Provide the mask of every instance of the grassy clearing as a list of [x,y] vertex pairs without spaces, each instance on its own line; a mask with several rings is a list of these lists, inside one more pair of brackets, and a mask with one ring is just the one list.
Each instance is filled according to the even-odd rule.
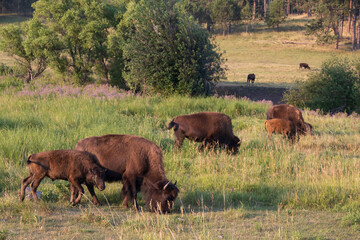
[[[271,141],[267,140],[264,128],[265,114],[269,105],[234,99],[173,97],[169,98],[128,96],[120,99],[103,99],[84,97],[55,97],[19,96],[9,92],[0,94],[0,184],[2,192],[0,210],[3,221],[0,226],[11,239],[26,236],[30,238],[54,237],[60,239],[83,235],[93,238],[140,238],[151,239],[190,236],[194,238],[215,238],[222,237],[229,239],[237,237],[301,239],[306,238],[337,238],[355,239],[360,236],[353,226],[356,222],[354,211],[360,204],[359,178],[360,170],[360,122],[358,117],[333,116],[321,116],[311,111],[305,112],[304,118],[314,126],[314,135],[302,138],[295,146],[275,135]],[[67,202],[69,197],[68,184],[64,181],[44,181],[39,188],[43,195],[41,202],[37,204],[26,199],[24,203],[19,203],[18,196],[20,181],[27,175],[26,158],[31,153],[48,150],[73,148],[78,140],[87,137],[110,133],[122,133],[138,135],[151,140],[163,148],[165,168],[169,179],[177,180],[181,192],[172,215],[160,216],[148,213],[136,214],[129,210],[122,209],[119,197],[121,183],[108,184],[104,194],[99,193],[100,201],[104,203],[108,200],[111,205],[95,208],[84,199],[81,206],[73,208]],[[234,133],[243,140],[239,153],[233,156],[217,150],[199,150],[199,145],[186,140],[181,152],[173,149],[173,132],[165,130],[167,123],[176,115],[192,113],[200,111],[217,111],[226,113],[233,119]],[[309,219],[322,228],[316,232],[309,223]]]
[[[315,37],[305,35],[305,24],[310,20],[302,16],[293,16],[284,23],[280,25],[280,31],[273,30],[266,27],[265,23],[258,23],[254,24],[252,29],[246,34],[243,26],[235,27],[234,31],[239,32],[228,36],[217,36],[216,41],[220,45],[220,49],[226,52],[225,56],[228,60],[226,64],[228,69],[227,74],[227,81],[237,83],[245,84],[248,73],[255,73],[256,77],[255,84],[262,86],[270,86],[293,87],[296,80],[306,80],[309,72],[314,71],[319,71],[322,63],[327,59],[334,55],[348,57],[351,59],[358,58],[358,54],[350,50],[346,33],[344,33],[345,40],[342,43],[339,50],[335,50],[333,45],[325,46],[317,45]],[[299,62],[307,62],[312,70],[299,69]]]

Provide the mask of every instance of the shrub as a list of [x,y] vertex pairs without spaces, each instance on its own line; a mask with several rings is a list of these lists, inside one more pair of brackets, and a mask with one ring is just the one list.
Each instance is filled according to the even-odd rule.
[[341,59],[335,57],[325,62],[324,61],[321,71],[310,75],[308,80],[304,82],[297,82],[297,89],[288,91],[284,96],[285,101],[291,104],[302,107],[308,107],[312,109],[320,109],[324,112],[329,113],[342,112],[346,111],[348,113],[360,110],[360,82],[358,72],[356,69],[356,63],[352,63],[347,59]]

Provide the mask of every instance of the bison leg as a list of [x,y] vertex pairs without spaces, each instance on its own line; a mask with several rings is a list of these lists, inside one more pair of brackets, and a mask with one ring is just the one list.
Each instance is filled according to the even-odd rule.
[[102,205],[101,204],[98,199],[96,195],[94,190],[94,186],[90,184],[91,185],[87,184],[86,185],[93,199],[93,203],[98,206]]
[[[83,194],[84,194],[84,190],[80,183],[77,181],[71,181],[71,185],[73,189],[72,188],[72,192],[71,195],[72,193],[71,199],[74,201],[72,202],[73,206],[77,205],[80,201]],[[73,200],[75,195],[76,191],[78,194],[78,195],[75,201]]]
[[[123,188],[125,187],[126,194],[123,203],[124,207],[127,207],[127,204],[129,200],[133,202],[133,208],[138,211],[139,210],[138,205],[136,200],[137,196],[136,185],[136,178],[131,176],[135,176],[135,174],[130,174],[125,172],[123,176],[124,182],[123,180],[124,184]],[[127,176],[131,175],[130,176],[130,177]]]
[[45,176],[45,172],[42,176],[35,178],[35,176],[33,176],[33,180],[30,186],[34,201],[38,201],[38,199],[36,193],[38,187],[40,183]]
[[20,196],[20,200],[23,201],[25,197],[25,190],[27,186],[31,183],[32,179],[32,175],[30,174],[29,176],[24,179],[23,180],[21,185]]
[[185,137],[184,133],[180,130],[176,130],[178,131],[175,131],[175,138],[176,136],[175,144],[174,144],[177,149],[180,149],[185,138]]

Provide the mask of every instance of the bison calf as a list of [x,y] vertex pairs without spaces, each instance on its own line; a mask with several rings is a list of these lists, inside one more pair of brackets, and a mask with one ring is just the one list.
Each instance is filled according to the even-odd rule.
[[231,152],[236,153],[241,143],[241,140],[233,134],[233,130],[231,120],[227,115],[221,113],[213,112],[204,112],[188,115],[184,115],[175,117],[168,125],[168,129],[174,128],[175,138],[175,147],[180,148],[185,138],[199,142],[203,142],[204,145],[214,145],[226,146]]
[[289,120],[283,119],[279,119],[275,118],[277,119],[266,120],[265,123],[265,128],[268,134],[269,139],[270,139],[273,133],[279,133],[283,135],[285,137],[287,137],[292,140],[292,143],[294,143],[296,139],[296,128],[293,122]]
[[254,83],[255,79],[255,74],[248,74],[247,79],[247,83],[250,83],[251,80],[252,85]]
[[306,63],[300,63],[299,65],[299,69],[304,68],[305,69],[309,69],[310,71],[310,68],[308,64]]
[[305,122],[302,115],[301,111],[299,109],[292,105],[286,104],[278,104],[280,105],[275,105],[269,108],[267,112],[267,120],[278,118],[284,119],[292,121],[295,125],[297,132],[297,134],[302,135],[311,134],[312,127],[311,124]]
[[[96,156],[87,152],[72,150],[57,150],[53,151],[42,152],[30,155],[27,161],[29,172],[29,176],[22,180],[20,196],[21,201],[24,201],[25,189],[31,182],[30,186],[34,201],[38,200],[36,193],[37,188],[44,177],[48,177],[53,180],[57,179],[68,180],[71,184],[71,195],[70,202],[74,205],[78,204],[84,191],[81,185],[82,183],[86,184],[93,198],[94,203],[98,204],[99,202],[94,192],[94,185],[101,191],[105,189],[105,185],[104,181],[105,175],[103,168],[99,166]],[[75,200],[74,201],[75,195],[78,195]]]

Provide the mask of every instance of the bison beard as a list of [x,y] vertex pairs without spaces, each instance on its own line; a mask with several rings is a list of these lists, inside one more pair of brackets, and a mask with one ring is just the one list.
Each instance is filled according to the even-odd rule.
[[115,181],[122,181],[123,185],[121,193],[123,200],[123,206],[127,207],[129,202],[133,203],[136,210],[138,210],[138,205],[136,200],[138,191],[145,193],[145,198],[147,206],[151,211],[158,211],[163,213],[170,212],[178,193],[179,189],[165,177],[165,173],[162,160],[162,151],[156,144],[144,138],[130,135],[105,135],[103,136],[87,138],[79,141],[76,146],[76,150],[84,150],[92,153],[97,156],[101,165],[108,170],[106,174],[106,181],[110,182]]

